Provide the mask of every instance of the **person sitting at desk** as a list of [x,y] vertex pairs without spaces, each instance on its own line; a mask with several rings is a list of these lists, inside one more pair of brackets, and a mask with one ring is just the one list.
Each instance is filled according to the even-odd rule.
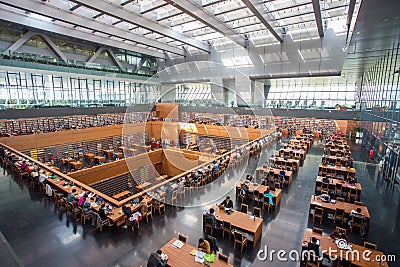
[[348,177],[346,180],[347,183],[353,185],[354,185],[358,182],[357,181],[355,177]]
[[198,242],[198,247],[199,249],[207,254],[210,254],[211,252],[211,250],[210,245],[208,241],[203,239],[204,238],[200,238]]
[[196,183],[197,182],[199,177],[198,176],[195,171],[192,171],[191,173],[191,177],[194,182]]
[[286,173],[286,171],[282,168],[280,171],[278,178],[279,176],[279,183],[280,181],[284,181],[284,180]]
[[84,212],[84,214],[92,214],[93,212],[93,210],[91,210],[92,203],[96,202],[95,201],[93,197],[91,198],[86,198],[84,203],[82,207]]
[[270,205],[274,205],[273,201],[273,197],[275,197],[275,195],[271,192],[269,187],[263,192],[263,196],[264,196],[269,198],[269,203]]
[[330,179],[328,177],[324,176],[322,180],[323,183],[325,183],[329,184],[330,183]]
[[68,193],[67,197],[67,201],[72,203],[75,204],[76,204],[78,199],[77,198],[76,194],[77,190],[75,188],[69,193]]
[[320,257],[322,253],[320,248],[319,241],[316,237],[312,237],[310,241],[311,242],[308,242],[306,246],[306,250],[310,252],[310,254],[314,255],[318,258],[314,259],[311,259],[311,261],[315,262]]
[[246,177],[246,181],[252,182],[251,181],[253,180],[253,176],[252,176],[248,174]]
[[22,162],[20,166],[20,168],[22,171],[26,170],[27,166],[28,166],[25,160],[23,161]]
[[232,209],[233,207],[233,202],[230,198],[230,196],[226,196],[225,200],[219,205],[221,206],[225,206],[223,207]]
[[213,167],[213,171],[215,172],[219,170],[219,165],[218,161],[215,160],[214,163]]
[[239,192],[241,196],[245,196],[246,195],[249,188],[248,186],[248,182],[243,182],[240,188],[240,192]]
[[349,242],[348,238],[346,236],[344,231],[340,229],[336,229],[330,233],[330,238],[332,238],[334,240],[341,239],[345,239],[347,243],[348,242]]
[[149,258],[148,260],[147,267],[163,267],[167,266],[168,257],[164,254],[163,254],[161,250],[157,250],[157,252],[155,253],[151,253]]
[[43,171],[41,171],[38,180],[39,178],[39,182],[42,183],[48,178],[48,174],[47,176]]

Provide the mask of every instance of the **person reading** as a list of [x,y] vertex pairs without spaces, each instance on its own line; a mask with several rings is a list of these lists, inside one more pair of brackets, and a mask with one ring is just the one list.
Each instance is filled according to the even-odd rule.
[[211,253],[211,249],[210,244],[207,240],[205,240],[202,238],[200,238],[198,242],[198,247],[199,249],[207,254],[210,254]]
[[270,188],[269,187],[264,191],[263,196],[270,198],[269,199],[269,201],[270,205],[274,205],[273,201],[273,197],[275,197],[275,195],[274,194],[270,192]]
[[166,254],[163,254],[161,250],[157,250],[156,253],[151,253],[149,258],[148,260],[147,267],[163,267],[167,266],[167,264],[168,258]]
[[232,209],[233,207],[233,202],[230,198],[230,196],[226,196],[225,200],[220,204],[220,206],[224,206],[223,207]]
[[349,241],[345,234],[344,230],[340,229],[336,229],[330,233],[330,238],[332,238],[334,240],[341,239],[345,239],[347,243],[348,241],[349,243]]

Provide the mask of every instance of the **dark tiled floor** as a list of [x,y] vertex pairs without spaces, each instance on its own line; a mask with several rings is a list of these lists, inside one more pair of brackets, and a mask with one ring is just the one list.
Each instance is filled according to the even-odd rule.
[[[254,173],[257,166],[268,159],[272,152],[267,150],[262,152],[259,160],[251,159],[246,169],[231,171],[214,183],[201,190],[187,201],[191,207],[168,207],[165,215],[156,215],[152,223],[143,223],[139,232],[134,233],[122,230],[106,230],[102,233],[97,233],[91,225],[83,226],[55,210],[52,202],[43,198],[36,192],[28,189],[25,184],[19,184],[9,175],[0,175],[0,229],[24,265],[30,266],[134,266],[145,265],[149,254],[162,246],[179,232],[189,236],[188,242],[195,246],[198,238],[202,236],[202,211],[228,194],[234,197],[234,187],[236,181],[248,173]],[[266,263],[257,259],[257,253],[260,248],[291,250],[300,248],[304,229],[311,226],[308,219],[309,200],[314,189],[315,179],[322,152],[321,147],[313,147],[307,157],[302,168],[289,189],[284,189],[280,208],[276,212],[264,216],[263,237],[254,250],[247,248],[241,257],[240,252],[233,253],[233,241],[219,239],[220,252],[229,255],[230,262],[237,266],[298,266],[298,262],[278,262]],[[360,147],[354,147],[354,154],[358,176],[363,186],[362,200],[367,204],[372,215],[372,222],[367,240],[378,244],[379,249],[387,253],[398,253],[399,237],[399,195],[397,191],[388,193],[381,179],[377,178],[375,165],[362,163],[365,154]],[[351,241],[362,242],[361,238],[351,235]],[[333,225],[324,226],[328,233]],[[6,263],[0,259],[0,267]]]

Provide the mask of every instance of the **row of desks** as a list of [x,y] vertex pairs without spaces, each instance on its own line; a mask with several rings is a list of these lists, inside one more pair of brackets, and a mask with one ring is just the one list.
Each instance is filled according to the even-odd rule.
[[[307,244],[313,236],[320,241],[320,248],[324,255],[324,256],[344,260],[350,261],[352,266],[366,267],[383,266],[388,266],[388,262],[380,262],[374,260],[380,258],[384,255],[382,252],[375,250],[369,249],[359,245],[352,244],[352,251],[357,251],[359,254],[359,259],[355,258],[352,258],[353,253],[350,251],[340,249],[328,235],[324,235],[313,233],[311,229],[306,229],[304,233],[303,242],[303,246]],[[367,256],[370,260],[370,261],[362,255],[369,255]]]
[[[256,169],[256,180],[258,181],[262,181],[268,178],[268,176],[271,172],[274,176],[279,176],[281,170],[280,169],[272,168],[268,168],[260,167]],[[293,172],[291,171],[285,171],[285,177],[284,175],[285,183],[286,184],[291,185],[293,177]]]
[[[268,186],[254,183],[249,183],[248,185],[249,189],[248,190],[250,194],[253,194],[255,190],[261,193],[265,192],[269,187]],[[276,199],[275,204],[277,206],[279,206],[281,201],[282,193],[282,189],[275,188],[274,190],[270,190],[272,191],[270,192],[274,194]],[[236,186],[238,188],[240,188],[243,182],[239,182]]]

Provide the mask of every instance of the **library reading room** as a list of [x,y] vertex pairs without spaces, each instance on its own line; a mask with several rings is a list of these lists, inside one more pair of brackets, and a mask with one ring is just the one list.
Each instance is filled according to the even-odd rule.
[[400,1],[391,0],[46,0],[0,0],[0,267],[202,267],[359,267],[400,266]]

